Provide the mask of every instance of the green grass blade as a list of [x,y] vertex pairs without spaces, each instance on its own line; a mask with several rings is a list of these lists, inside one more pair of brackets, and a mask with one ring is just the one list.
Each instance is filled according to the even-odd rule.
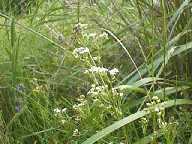
[[192,133],[191,136],[190,136],[188,144],[192,144]]
[[162,78],[150,77],[146,77],[148,78],[144,78],[134,83],[133,85],[138,87],[143,86],[151,82],[155,82],[163,80]]
[[[108,127],[105,128],[89,138],[81,144],[92,144],[96,142],[101,139],[107,135],[120,128],[127,124],[128,124],[144,116],[150,114],[149,109],[144,111],[139,111],[121,120],[116,122]],[[176,105],[183,105],[190,104],[191,106],[192,102],[191,100],[183,99],[175,99],[177,100],[173,100],[167,101],[157,105],[155,106],[162,106],[163,104],[164,108],[168,108],[173,106]]]

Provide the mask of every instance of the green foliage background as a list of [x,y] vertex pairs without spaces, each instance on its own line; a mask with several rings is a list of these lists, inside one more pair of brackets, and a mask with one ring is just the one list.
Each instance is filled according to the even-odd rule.
[[[155,144],[159,142],[169,144],[179,143],[184,144],[192,144],[192,130],[191,89],[192,85],[191,80],[191,50],[192,46],[191,37],[191,8],[192,4],[190,0],[179,1],[150,0],[56,0],[0,0],[0,124],[0,143],[5,144],[57,144],[64,143],[75,144],[79,143],[88,144],[94,143],[105,144],[113,143],[118,144],[148,143]],[[109,75],[86,75],[84,71],[94,65],[91,57],[100,57],[100,61],[96,61],[96,66],[104,67],[109,69],[118,68],[120,73],[114,78]],[[80,47],[89,47],[90,55],[78,58],[74,58],[73,51]],[[94,96],[87,93],[95,86],[109,86]],[[162,107],[161,120],[165,123],[164,128],[158,121],[158,106]],[[98,38],[104,32],[108,34],[108,38]],[[55,113],[56,109],[67,110],[61,114]],[[153,100],[157,95],[159,102]],[[78,25],[87,24],[86,28]]]

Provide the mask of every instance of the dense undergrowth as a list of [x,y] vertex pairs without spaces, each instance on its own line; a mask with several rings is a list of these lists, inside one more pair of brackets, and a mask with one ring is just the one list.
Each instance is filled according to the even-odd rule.
[[14,1],[8,0],[0,0],[0,113],[0,144],[90,144],[94,143],[103,144],[188,144],[192,144],[192,99],[191,95],[192,79],[191,35],[192,17],[192,4],[190,0],[92,0],[18,0]]

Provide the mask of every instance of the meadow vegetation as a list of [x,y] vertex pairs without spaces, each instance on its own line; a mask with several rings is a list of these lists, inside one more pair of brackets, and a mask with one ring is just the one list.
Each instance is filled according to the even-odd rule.
[[191,0],[0,0],[0,144],[7,144],[132,144],[192,144],[192,98],[191,94],[192,82],[192,4]]

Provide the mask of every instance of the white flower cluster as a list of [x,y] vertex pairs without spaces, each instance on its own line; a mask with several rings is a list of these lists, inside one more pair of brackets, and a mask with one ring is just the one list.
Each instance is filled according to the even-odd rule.
[[167,126],[167,122],[163,121],[165,120],[163,119],[165,110],[164,103],[160,103],[162,104],[156,106],[156,104],[158,104],[162,101],[157,97],[159,96],[154,96],[153,95],[152,100],[150,103],[146,103],[146,104],[148,107],[152,107],[153,109],[151,110],[157,114],[157,122],[159,126],[159,128],[165,128]]
[[100,86],[92,85],[90,90],[88,91],[87,95],[91,95],[94,96],[106,91],[108,88],[108,86],[107,85],[103,86]]
[[54,111],[55,116],[61,115],[61,114],[66,112],[67,110],[67,108],[59,109],[60,108],[56,108],[52,111]]
[[100,67],[92,66],[91,68],[85,71],[85,73],[90,73],[88,72],[100,74],[107,73],[107,72],[112,76],[114,76],[118,74],[119,72],[120,71],[116,68],[110,70],[106,68],[102,67]]
[[116,88],[112,88],[112,91],[113,95],[123,97],[124,93],[123,95],[123,92],[118,92]]
[[85,101],[85,95],[79,95],[81,96],[77,99],[80,103],[81,102]]
[[[153,110],[151,111],[157,113],[157,115],[160,119],[163,113],[165,108],[164,109],[164,104],[163,103],[157,106],[155,105],[158,104],[162,101],[157,97],[159,96],[153,96],[151,100],[153,101],[146,103],[146,106],[151,110]],[[146,108],[143,109],[146,110]]]
[[104,73],[108,72],[108,69],[103,67],[99,67],[93,66],[91,68],[85,71],[85,73],[90,73],[88,72],[95,73]]
[[166,128],[168,124],[167,122],[163,121],[161,120],[163,119],[158,118],[157,121],[159,125],[159,128]]
[[[169,126],[171,126],[169,125],[175,126],[179,125],[178,121],[171,121],[167,122],[162,120],[163,119],[158,118],[157,121],[159,125],[159,128],[163,129],[161,128],[165,129]],[[175,119],[173,118],[172,118],[173,120]]]
[[159,96],[153,96],[152,99],[152,101],[148,103],[145,104],[149,107],[152,106],[161,102],[161,100],[157,97]]
[[96,61],[100,61],[101,59],[101,57],[97,56],[93,57],[93,60]]
[[67,123],[66,122],[66,120],[62,119],[61,122],[63,124]]
[[86,105],[87,104],[87,100],[85,99],[85,95],[80,95],[80,96],[77,100],[80,102],[78,104],[74,104],[73,107],[73,109],[77,111],[78,110],[82,107]]
[[147,118],[146,117],[142,117],[141,120],[141,121],[143,124],[147,124],[148,122]]
[[75,129],[73,132],[73,136],[75,137],[80,135],[80,133],[78,129]]
[[104,32],[97,37],[102,38],[108,39],[108,34],[105,32]]
[[74,104],[73,107],[74,110],[79,110],[79,109],[87,104],[87,100],[83,100],[85,101],[80,101],[82,102],[78,104]]
[[86,47],[82,47],[74,49],[73,54],[76,58],[77,58],[82,55],[86,54],[90,52],[88,48]]
[[116,68],[115,68],[111,70],[109,70],[110,75],[113,76],[117,75],[119,72],[120,71]]
[[[106,94],[109,89],[107,85],[101,86],[92,85],[90,90],[88,91],[87,95],[97,96],[99,93],[99,95]],[[122,92],[118,92],[116,88],[112,88],[112,93],[114,96],[118,96],[123,97],[124,94]]]

